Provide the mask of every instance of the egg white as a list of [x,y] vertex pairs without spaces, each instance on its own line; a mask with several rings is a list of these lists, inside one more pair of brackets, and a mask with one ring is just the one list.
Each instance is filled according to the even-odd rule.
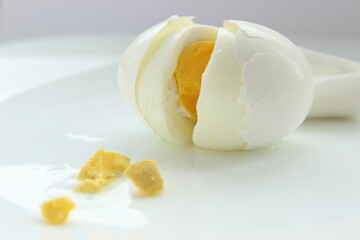
[[360,114],[360,62],[354,61],[304,48],[300,48],[300,49],[310,64],[314,75],[315,91],[315,96],[311,110],[308,115],[308,118],[329,118],[354,116]]
[[134,111],[138,112],[136,101],[135,89],[138,72],[144,56],[145,55],[154,39],[167,23],[167,21],[164,21],[150,28],[145,31],[132,41],[123,54],[120,62],[118,70],[118,74],[120,89],[123,98],[126,102]]
[[293,43],[282,35],[269,28],[257,24],[241,21],[228,21],[237,26],[236,36],[235,53],[236,58],[243,69],[243,74],[242,78],[244,82],[242,101],[246,102],[248,107],[247,123],[247,127],[239,132],[247,143],[246,149],[255,149],[270,146],[295,130],[303,121],[306,117],[311,107],[314,93],[314,87],[311,69],[303,54]]

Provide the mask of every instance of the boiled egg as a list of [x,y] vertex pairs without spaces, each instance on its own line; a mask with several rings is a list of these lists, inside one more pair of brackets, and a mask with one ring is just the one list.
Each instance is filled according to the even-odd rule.
[[225,21],[223,28],[193,23],[192,17],[180,17],[174,16],[150,28],[137,37],[125,51],[119,66],[119,81],[123,97],[128,104],[155,133],[167,142],[178,144],[192,143],[196,146],[212,150],[249,150],[272,146],[297,128],[307,116],[313,101],[314,87],[311,68],[303,54],[291,41],[277,32],[266,27],[248,22],[231,20]]

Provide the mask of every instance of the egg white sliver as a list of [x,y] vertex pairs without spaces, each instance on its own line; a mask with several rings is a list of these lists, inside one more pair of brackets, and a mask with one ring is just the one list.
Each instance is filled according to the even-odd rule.
[[194,145],[207,149],[222,150],[227,150],[244,149],[247,144],[240,134],[240,130],[246,128],[247,124],[246,118],[247,112],[247,105],[240,101],[239,97],[243,83],[242,78],[242,71],[241,67],[234,58],[235,38],[234,34],[230,31],[220,27],[213,52],[206,68],[202,76],[202,82],[201,89],[197,105],[198,120],[194,129],[193,138]]
[[168,142],[180,144],[189,143],[192,141],[192,135],[195,122],[182,114],[177,92],[176,85],[173,75],[177,64],[178,58],[182,50],[188,45],[193,42],[203,40],[215,40],[217,35],[217,29],[206,25],[193,25],[173,31],[169,31],[166,36],[161,38],[161,42],[155,45],[154,48],[149,50],[150,54],[144,57],[146,61],[142,68],[137,80],[136,87],[137,106],[143,117],[156,134]]
[[301,48],[301,50],[310,64],[314,75],[315,91],[315,96],[313,104],[308,117],[309,118],[339,117],[350,116],[360,114],[360,63],[353,61],[307,49]]

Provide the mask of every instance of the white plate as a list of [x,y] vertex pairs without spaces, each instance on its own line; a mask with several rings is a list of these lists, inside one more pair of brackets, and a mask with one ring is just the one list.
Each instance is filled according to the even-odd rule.
[[[156,137],[138,121],[121,100],[116,81],[116,63],[30,89],[0,103],[0,239],[25,239],[29,240],[62,239],[165,239],[244,239],[253,240],[274,239],[278,240],[307,239],[359,239],[360,233],[360,120],[350,119],[307,121],[293,134],[283,140],[279,145],[272,149],[248,152],[211,152],[191,147],[183,147],[166,144]],[[166,190],[162,195],[151,197],[140,197],[130,182],[124,177],[120,177],[100,194],[87,194],[75,193],[71,190],[76,183],[76,172],[100,146],[130,156],[132,160],[153,159],[157,161],[166,183]],[[70,196],[77,204],[70,216],[68,224],[61,226],[52,226],[43,222],[39,209],[42,201],[60,195]]]

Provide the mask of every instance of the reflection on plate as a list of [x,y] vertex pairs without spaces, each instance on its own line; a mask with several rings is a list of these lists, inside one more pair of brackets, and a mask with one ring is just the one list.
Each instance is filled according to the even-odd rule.
[[[4,230],[0,235],[6,239],[69,239],[251,239],[349,239],[360,234],[357,226],[360,221],[360,162],[360,124],[358,119],[349,119],[305,122],[299,129],[274,148],[247,152],[212,152],[189,146],[176,146],[162,142],[140,123],[122,102],[114,75],[117,69],[114,65],[62,80],[20,94],[0,104],[0,225]],[[76,182],[76,173],[83,164],[101,145],[107,150],[119,152],[130,156],[133,160],[152,159],[156,160],[165,180],[166,191],[162,194],[152,197],[139,196],[130,182],[124,177],[117,178],[100,194],[82,194],[71,191]],[[77,207],[71,214],[69,224],[58,228],[43,224],[38,207],[42,201],[58,195],[68,195],[76,201]]]

